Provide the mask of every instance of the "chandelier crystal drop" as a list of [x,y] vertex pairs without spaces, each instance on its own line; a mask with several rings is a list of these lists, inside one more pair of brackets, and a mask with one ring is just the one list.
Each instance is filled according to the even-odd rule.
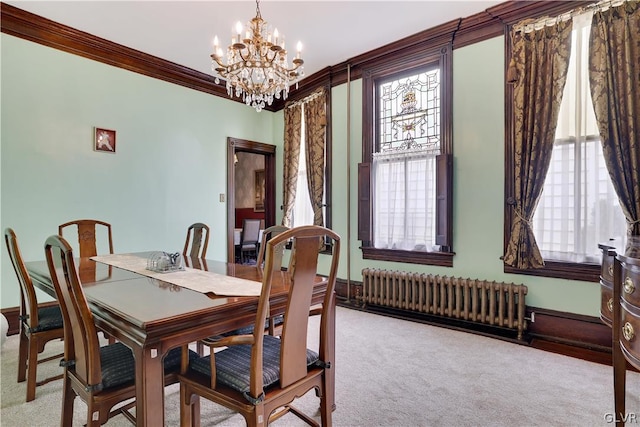
[[259,6],[259,0],[256,0],[256,17],[248,22],[244,31],[240,22],[236,24],[235,32],[226,51],[227,63],[224,62],[223,53],[216,36],[213,42],[214,50],[211,55],[213,72],[216,72],[215,83],[219,85],[221,77],[226,80],[227,95],[239,97],[248,105],[252,106],[259,112],[267,105],[271,105],[274,99],[287,99],[290,85],[297,82],[300,77],[304,75],[303,66],[304,61],[300,57],[302,46],[298,41],[296,57],[292,61],[291,68],[288,62],[284,36],[278,33],[277,27],[273,32],[261,16]]

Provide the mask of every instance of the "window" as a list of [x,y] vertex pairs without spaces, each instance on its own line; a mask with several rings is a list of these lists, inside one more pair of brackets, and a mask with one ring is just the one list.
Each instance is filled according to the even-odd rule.
[[544,259],[582,263],[600,263],[601,253],[597,243],[604,243],[610,238],[622,238],[626,231],[626,222],[606,168],[589,88],[588,71],[588,43],[592,14],[577,15],[573,20],[572,47],[567,78],[562,100],[551,161],[540,200],[532,222],[535,237]]
[[[613,188],[604,162],[599,134],[595,120],[590,92],[588,73],[588,56],[591,15],[579,15],[573,17],[568,73],[562,97],[553,150],[542,193],[531,221],[532,229],[545,264],[543,268],[524,270],[505,265],[504,272],[598,282],[599,279],[601,253],[597,244],[625,235],[626,223]],[[507,195],[512,194],[515,170],[515,154],[514,121],[512,103],[507,103],[506,107],[509,127],[512,137],[507,139],[506,151],[507,157],[505,174]],[[507,198],[505,206],[505,249],[514,220],[513,199]],[[513,99],[513,88],[508,84],[506,88],[507,99]]]
[[283,193],[283,225],[290,227],[314,224],[331,228],[331,211],[330,207],[331,193],[331,143],[330,132],[326,132],[330,127],[330,93],[327,87],[321,86],[310,94],[298,100],[289,102],[285,108],[284,116],[285,124]]
[[359,186],[358,233],[363,245],[363,258],[448,266],[452,266],[451,239],[451,189],[452,175],[450,117],[451,93],[450,88],[451,70],[448,46],[422,56],[389,63],[364,73],[363,126],[363,162],[359,168]]
[[440,129],[439,124],[440,108],[439,69],[435,68],[415,75],[380,83],[376,89],[379,106],[378,144],[373,155],[372,174],[374,185],[374,222],[373,243],[376,248],[425,251],[435,249],[435,158],[440,152]]
[[[301,131],[300,152],[298,164],[298,169],[296,189],[296,196],[293,209],[292,220],[292,226],[296,227],[304,225],[312,225],[314,221],[314,214],[309,193],[307,181],[306,149],[305,138],[305,121],[301,120]],[[326,217],[326,204],[325,204],[323,217]],[[304,118],[304,104],[302,104],[302,115]]]

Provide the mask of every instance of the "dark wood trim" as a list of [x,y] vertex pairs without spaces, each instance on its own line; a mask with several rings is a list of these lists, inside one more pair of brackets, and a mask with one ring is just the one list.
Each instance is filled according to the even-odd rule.
[[[529,275],[534,276],[565,279],[597,283],[600,279],[600,274],[601,266],[593,264],[566,263],[546,260],[544,267],[539,269],[532,269],[522,270],[504,264],[504,273]],[[508,232],[505,236],[509,236]]]
[[[216,85],[212,76],[101,38],[31,13],[5,3],[0,3],[1,31],[7,34],[124,69],[238,102],[243,102],[236,98],[228,98],[224,82]],[[507,1],[472,16],[451,21],[388,44],[326,68],[303,79],[297,87],[293,86],[290,93],[291,99],[297,99],[329,77],[331,87],[347,83],[347,65],[351,65],[351,80],[360,79],[363,67],[374,67],[382,61],[388,61],[390,56],[405,56],[445,39],[453,39],[453,49],[458,48],[504,34],[504,26],[527,17],[536,17],[545,14],[558,14],[575,7],[577,3],[589,3],[593,1]],[[284,107],[284,101],[280,100],[264,109],[270,111],[278,111]]]
[[526,311],[526,317],[529,318],[527,334],[533,339],[549,341],[611,353],[612,335],[611,328],[606,325],[597,317],[527,306]]
[[462,19],[460,26],[454,35],[453,44],[453,48],[455,49],[486,40],[503,34],[504,30],[504,25],[499,19],[492,15],[487,10]]
[[[528,336],[531,346],[535,348],[606,365],[612,366],[612,330],[597,317],[583,315],[533,307],[526,307],[526,317],[533,320],[528,323]],[[627,370],[636,371],[631,365],[627,365]]]
[[367,259],[379,261],[397,262],[447,267],[453,267],[453,258],[456,253],[444,252],[426,252],[404,251],[385,249],[380,249],[372,247],[365,247],[361,247],[363,259]]
[[20,314],[20,307],[11,307],[9,308],[4,308],[0,310],[0,313],[4,315],[7,319],[8,323],[8,330],[7,335],[12,335],[20,333],[20,322],[19,318]]
[[[23,10],[5,3],[0,3],[1,32],[89,59],[178,85],[242,103],[241,99],[228,97],[224,81],[216,85],[213,76],[198,71],[110,41],[56,22]],[[273,106],[266,106],[265,110],[275,111]]]
[[265,226],[268,227],[275,224],[275,219],[276,171],[275,162],[276,150],[276,146],[274,145],[230,137],[227,140],[227,250],[227,262],[235,262],[234,232],[235,224],[235,165],[234,161],[236,152],[246,152],[265,155]]
[[544,15],[554,16],[585,5],[596,2],[593,0],[551,1],[541,0],[537,1],[522,0],[518,1],[508,1],[486,9],[486,12],[504,25],[512,25],[523,19],[540,17]]

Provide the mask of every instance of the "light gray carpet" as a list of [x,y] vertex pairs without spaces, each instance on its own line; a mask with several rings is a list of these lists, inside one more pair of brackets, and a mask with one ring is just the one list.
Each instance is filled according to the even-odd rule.
[[[337,311],[336,397],[337,409],[332,416],[335,426],[383,426],[387,427],[430,426],[608,426],[607,414],[613,412],[612,367],[601,365],[472,334],[390,318],[340,307]],[[1,400],[0,423],[3,427],[58,426],[60,418],[61,380],[37,388],[36,400],[24,404],[25,385],[16,383],[17,336],[10,336],[1,351]],[[241,416],[202,400],[202,426],[243,426]],[[636,414],[640,423],[640,373],[627,373],[627,412]],[[174,385],[166,389],[166,418],[168,426],[178,426],[178,387]],[[317,416],[317,399],[312,391],[302,398],[298,406]],[[85,405],[77,398],[75,407],[74,426],[82,426],[86,420]],[[275,422],[274,426],[299,426],[304,424],[290,414]],[[39,378],[59,369],[55,361],[39,367]],[[131,426],[127,420],[120,416],[110,419],[109,426]],[[45,352],[52,354],[61,349],[61,343],[51,343]]]

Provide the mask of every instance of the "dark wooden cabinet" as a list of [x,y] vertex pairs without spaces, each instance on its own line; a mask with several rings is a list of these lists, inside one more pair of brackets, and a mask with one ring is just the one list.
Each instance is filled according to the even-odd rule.
[[640,371],[640,236],[631,236],[623,245],[607,244],[598,245],[603,252],[600,283],[601,287],[601,304],[600,315],[603,322],[612,327],[612,353],[614,377],[614,392],[615,418],[616,426],[624,426],[629,416],[625,410],[626,371],[629,365]]
[[616,247],[606,244],[600,244],[599,247],[602,251],[602,259],[600,279],[601,296],[600,317],[603,322],[610,327],[612,327],[613,321],[613,284],[614,262],[616,255]]
[[620,317],[619,327],[620,339],[620,347],[625,357],[626,361],[637,369],[640,369],[640,246],[629,247],[625,254],[617,255],[616,260],[615,270],[619,269],[619,280],[621,282],[616,285],[620,287]]

